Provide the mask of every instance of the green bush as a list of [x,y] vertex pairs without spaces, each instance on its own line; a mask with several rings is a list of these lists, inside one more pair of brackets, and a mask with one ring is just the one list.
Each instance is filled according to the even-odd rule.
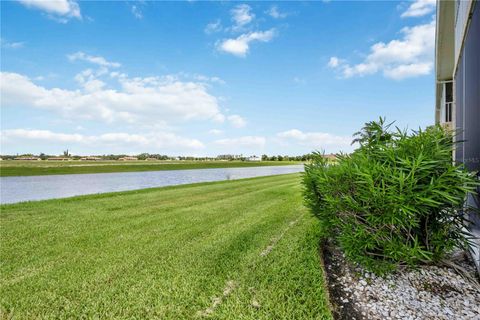
[[337,165],[329,165],[322,155],[317,153],[313,160],[305,166],[304,181],[304,193],[307,204],[319,219],[327,235],[336,240],[348,259],[352,260],[377,273],[383,273],[393,270],[402,264],[411,266],[421,263],[430,263],[439,261],[455,246],[466,248],[472,236],[465,229],[465,212],[464,201],[467,194],[473,192],[477,183],[472,174],[452,162],[452,153],[454,146],[452,134],[438,125],[410,133],[401,130],[391,131],[389,126],[381,118],[380,121],[367,123],[354,141],[360,145],[356,151],[349,155],[338,155]]

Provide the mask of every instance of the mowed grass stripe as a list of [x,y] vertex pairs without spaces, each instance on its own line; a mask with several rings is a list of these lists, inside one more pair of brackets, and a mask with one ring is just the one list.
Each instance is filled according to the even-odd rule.
[[[103,240],[107,242],[101,248],[109,248],[113,251],[117,251],[115,244],[119,241],[139,241],[139,233],[149,233],[152,226],[156,229],[158,225],[163,226],[163,230],[158,230],[164,241],[173,238],[177,243],[183,243],[185,239],[191,241],[201,237],[210,241],[208,234],[213,234],[217,237],[221,236],[222,230],[216,230],[218,226],[225,230],[237,226],[231,226],[228,224],[238,224],[243,220],[250,219],[249,215],[245,215],[239,219],[233,219],[228,215],[224,215],[220,218],[216,217],[218,210],[224,210],[224,206],[203,215],[201,219],[210,219],[209,216],[213,216],[213,220],[210,228],[206,229],[200,224],[190,228],[182,228],[185,223],[190,224],[191,220],[186,219],[181,215],[186,215],[193,216],[189,209],[191,201],[188,200],[185,208],[181,207],[176,211],[172,211],[178,216],[168,218],[171,219],[169,224],[157,224],[158,221],[169,217],[162,215],[157,215],[152,217],[152,212],[135,219],[131,219],[131,214],[125,222],[115,219],[117,223],[101,224],[95,224],[89,223],[90,232],[86,233],[84,229],[79,230],[73,237],[72,242],[64,242],[57,248],[60,253],[67,247],[83,247],[92,239],[97,243]],[[34,241],[35,247],[31,248],[29,255],[33,256],[32,253],[44,248],[48,250],[41,256],[47,258],[47,254],[56,255],[59,253],[52,249],[52,243],[41,243]],[[56,238],[51,232],[48,238],[49,242],[67,238],[73,234],[66,234],[57,228],[58,232]],[[239,196],[237,195],[229,199],[221,198],[225,201],[232,201]],[[151,239],[155,241],[155,237],[140,237],[140,239],[145,240]],[[177,231],[173,233],[164,232],[175,227]],[[256,212],[250,208],[246,207],[246,211]],[[130,231],[128,235],[124,235],[126,230]],[[82,225],[76,219],[76,225]],[[111,237],[112,234],[121,236]],[[250,224],[256,221],[251,219]],[[228,206],[236,205],[234,202]],[[269,204],[266,201],[263,205]],[[200,207],[194,210],[203,209]],[[86,247],[91,251],[90,246]],[[41,264],[45,261],[38,261]]]
[[[32,246],[25,256],[37,257],[31,253],[46,249],[46,253],[40,256],[43,260],[48,259],[48,255],[56,255],[57,253],[51,245],[61,241],[62,245],[57,248],[60,253],[65,247],[74,246],[82,248],[82,243],[92,239],[96,242],[112,234],[117,234],[126,240],[135,240],[136,235],[133,231],[146,232],[150,224],[156,228],[161,228],[165,231],[174,228],[179,231],[172,233],[162,233],[163,238],[173,237],[178,243],[183,237],[192,238],[197,233],[196,228],[182,228],[182,224],[191,224],[192,220],[197,218],[188,210],[193,205],[199,207],[202,203],[206,203],[205,198],[212,198],[216,193],[220,193],[220,197],[216,199],[227,203],[227,207],[223,206],[215,209],[228,211],[228,207],[234,199],[240,197],[239,193],[226,198],[225,188],[217,188],[213,185],[214,189],[207,194],[203,193],[198,196],[181,201],[176,197],[167,201],[170,206],[174,202],[177,209],[169,208],[168,212],[163,211],[161,215],[152,211],[153,204],[143,203],[148,209],[137,212],[125,214],[122,210],[116,209],[114,213],[104,214],[102,210],[93,209],[89,205],[81,206],[84,210],[66,207],[62,210],[71,213],[62,215],[60,221],[31,221],[31,225],[22,215],[16,215],[24,221],[19,222],[21,230],[11,231],[18,232],[16,236],[8,236],[9,229],[5,230],[7,236],[3,244],[10,248],[15,243],[9,243],[9,239],[13,242],[17,241],[28,243],[29,238]],[[217,216],[216,211],[208,211],[198,218],[204,219],[214,219],[212,222],[220,225],[229,221],[233,223],[238,221],[227,215]],[[266,192],[269,188],[263,183],[259,183],[258,188],[251,188],[248,184],[246,188],[238,188],[240,194],[245,195],[245,192]],[[157,220],[161,220],[167,218],[172,222],[168,224],[156,224]],[[62,228],[50,229],[51,223],[64,226]],[[28,233],[28,229],[34,226],[36,230],[35,234]],[[200,231],[204,233],[210,231],[199,225]],[[52,213],[56,211],[48,206],[46,212]],[[128,229],[132,230],[127,236],[123,231]],[[58,215],[53,214],[50,220],[55,219]],[[163,196],[158,202],[165,203]],[[182,218],[182,214],[188,215],[187,219]],[[47,201],[54,205],[56,201]],[[36,217],[43,216],[37,213]],[[119,240],[114,237],[112,241]],[[279,179],[280,184],[284,179]],[[127,193],[126,196],[134,196]],[[245,201],[245,197],[239,201]],[[41,264],[45,261],[37,261]],[[64,240],[69,238],[70,242]],[[212,216],[210,212],[215,212]],[[116,223],[111,223],[112,219]],[[115,250],[115,246],[111,247]],[[117,205],[115,200],[114,205]]]
[[[298,174],[288,175],[145,190],[2,206],[1,219],[2,230],[1,265],[1,309],[4,314],[11,313],[20,318],[76,318],[81,316],[89,318],[151,318],[184,319],[199,318],[198,312],[209,307],[213,298],[221,294],[226,282],[233,279],[239,285],[208,317],[222,319],[267,319],[269,314],[286,319],[301,315],[314,319],[330,318],[316,249],[318,244],[318,227],[302,205]],[[261,252],[296,219],[303,214],[302,219],[288,230],[267,256],[261,256]],[[254,283],[256,298],[262,300],[260,309],[252,306],[251,288]]]
[[317,221],[312,221],[312,217],[305,215],[299,222],[292,227],[265,258],[259,257],[257,262],[251,264],[250,268],[243,270],[237,281],[237,288],[221,306],[216,310],[216,314],[219,319],[232,319],[229,315],[234,314],[242,315],[237,319],[331,319],[330,307],[324,293],[323,288],[322,270],[318,267],[320,263],[318,253],[318,240],[321,234]]
[[[75,234],[79,234],[79,228],[87,228],[91,231],[96,228],[122,228],[127,225],[119,223],[110,224],[111,219],[123,219],[127,223],[137,223],[148,218],[149,214],[161,218],[167,217],[169,214],[178,215],[179,210],[184,211],[193,206],[197,207],[205,203],[211,204],[216,201],[225,201],[229,202],[238,197],[243,198],[247,193],[258,192],[266,192],[269,187],[277,188],[281,186],[287,186],[284,181],[292,185],[291,178],[287,175],[282,179],[275,179],[279,182],[272,186],[271,181],[260,182],[254,186],[249,182],[239,183],[234,195],[221,184],[217,183],[211,183],[208,194],[200,188],[190,185],[183,188],[192,188],[188,198],[179,201],[176,191],[178,187],[170,187],[163,192],[161,197],[147,189],[139,192],[113,193],[100,195],[44,201],[45,204],[51,203],[51,206],[46,205],[43,211],[38,210],[37,202],[33,202],[16,205],[4,205],[11,209],[2,213],[2,221],[6,221],[11,218],[16,220],[19,225],[27,230],[34,224],[37,231],[33,237],[44,238],[45,233],[49,233],[49,240],[53,240],[53,236],[58,232],[60,236],[64,236],[65,230],[58,229],[50,230],[51,223],[63,224],[68,223],[75,225]],[[84,205],[82,201],[90,202],[92,198],[96,198],[95,206]],[[127,210],[134,209],[138,206],[137,201],[141,201],[144,210]],[[24,240],[31,239],[32,235],[21,233],[16,237],[24,235]],[[15,209],[17,205],[22,214],[18,215]],[[60,202],[66,205],[61,208],[56,208]],[[15,241],[20,239],[6,236],[6,238]],[[164,225],[165,228],[171,228],[174,224]],[[108,225],[98,224],[102,221],[107,221]],[[131,220],[135,216],[139,216],[138,219]],[[104,211],[110,211],[107,216]],[[202,220],[207,216],[202,215]],[[158,215],[160,209],[162,214]],[[72,208],[72,200],[73,206],[78,208]],[[122,205],[117,204],[122,201]],[[9,230],[4,231],[8,234]]]

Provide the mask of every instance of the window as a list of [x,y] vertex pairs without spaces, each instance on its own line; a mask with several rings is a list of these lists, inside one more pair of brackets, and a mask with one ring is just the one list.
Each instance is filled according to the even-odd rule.
[[452,120],[453,97],[453,86],[452,82],[448,82],[444,84],[445,88],[445,122],[451,122]]

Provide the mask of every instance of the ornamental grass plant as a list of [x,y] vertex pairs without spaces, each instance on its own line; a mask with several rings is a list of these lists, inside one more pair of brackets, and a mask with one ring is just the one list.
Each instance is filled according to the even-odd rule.
[[409,132],[399,129],[391,130],[392,124],[387,124],[383,118],[367,123],[355,136],[359,147],[351,154],[339,154],[337,164],[330,165],[320,153],[316,153],[314,159],[306,165],[303,179],[305,200],[314,215],[318,217],[327,236],[334,239],[349,260],[359,263],[368,270],[381,274],[405,265],[414,266],[419,264],[440,262],[454,247],[467,249],[472,237],[466,228],[466,212],[473,209],[464,206],[467,193],[473,193],[477,184],[474,175],[452,161],[454,145],[452,133],[439,126],[433,126],[423,130]]

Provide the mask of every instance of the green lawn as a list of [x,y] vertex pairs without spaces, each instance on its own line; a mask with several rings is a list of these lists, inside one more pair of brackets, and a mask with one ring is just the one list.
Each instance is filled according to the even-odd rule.
[[300,162],[292,161],[269,161],[255,162],[233,161],[132,161],[128,162],[116,161],[100,161],[96,162],[84,161],[22,161],[4,160],[0,162],[0,176],[23,176],[44,175],[67,174],[101,173],[120,172],[148,171],[169,170],[194,169],[217,168],[246,167],[284,165],[301,164]]
[[292,174],[249,179],[143,190],[1,206],[0,291],[2,319],[12,315],[17,319],[91,318],[154,319],[331,319],[318,252],[320,232],[317,222],[302,204],[300,174]]

